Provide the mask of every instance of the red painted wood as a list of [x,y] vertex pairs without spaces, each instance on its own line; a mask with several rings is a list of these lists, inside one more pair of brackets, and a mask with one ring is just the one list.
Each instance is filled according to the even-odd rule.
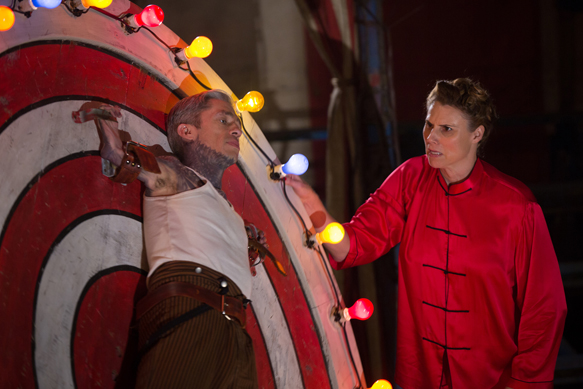
[[102,277],[93,284],[84,297],[76,318],[76,325],[74,329],[74,371],[75,381],[78,389],[99,388],[103,389],[116,387],[133,388],[135,384],[135,363],[137,356],[137,328],[131,328],[133,309],[136,302],[146,294],[145,276],[131,271],[117,271]]
[[96,96],[114,101],[139,112],[161,128],[165,128],[165,115],[178,100],[168,89],[152,78],[145,72],[128,63],[97,50],[72,44],[44,44],[23,48],[0,57],[0,73],[11,77],[3,77],[3,108],[0,112],[0,124],[4,122],[17,112],[39,101],[57,96],[78,95]]
[[16,209],[7,227],[0,251],[0,317],[11,320],[0,320],[0,333],[2,337],[3,351],[0,355],[0,375],[7,387],[34,388],[31,342],[33,338],[33,320],[35,289],[42,263],[50,248],[62,231],[79,217],[88,213],[105,209],[117,209],[141,216],[140,195],[141,188],[139,182],[126,186],[118,185],[101,175],[101,162],[99,157],[91,156],[65,162],[45,174],[26,194]]
[[270,366],[270,361],[266,346],[257,320],[252,309],[249,306],[246,311],[247,322],[246,325],[246,329],[248,333],[252,338],[256,363],[257,369],[259,389],[275,389],[275,381],[272,370]]
[[[273,224],[249,183],[245,180],[244,189],[234,190],[231,186],[227,186],[225,193],[239,214],[246,220],[265,232],[269,249],[282,264],[288,274],[284,276],[278,272],[274,264],[268,258],[264,263],[280,301],[291,333],[306,388],[330,388],[330,383],[327,370],[316,330],[301,286],[284,247]],[[234,176],[243,175],[234,169],[229,169],[226,173],[225,181],[232,183],[236,181],[239,189],[243,183],[244,178]]]

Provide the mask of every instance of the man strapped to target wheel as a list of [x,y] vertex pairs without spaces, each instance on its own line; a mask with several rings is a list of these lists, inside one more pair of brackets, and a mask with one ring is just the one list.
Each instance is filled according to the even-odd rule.
[[232,99],[222,91],[210,90],[179,101],[170,112],[166,123],[169,143],[174,155],[155,155],[134,142],[122,142],[115,117],[122,117],[119,108],[109,106],[73,113],[74,119],[79,122],[95,119],[102,142],[101,156],[118,167],[113,180],[119,182],[130,182],[136,178],[143,182],[146,188],[143,206],[144,234],[149,267],[147,296],[136,306],[136,317],[139,321],[139,344],[141,356],[136,388],[257,388],[257,377],[252,342],[245,329],[245,307],[251,292],[251,276],[248,257],[248,240],[243,221],[227,200],[220,186],[224,171],[238,160],[241,124],[233,109]]

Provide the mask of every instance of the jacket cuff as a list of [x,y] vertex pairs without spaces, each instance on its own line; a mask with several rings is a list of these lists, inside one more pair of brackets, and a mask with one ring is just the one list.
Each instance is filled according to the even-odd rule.
[[350,248],[346,258],[342,262],[337,262],[330,254],[328,255],[330,264],[334,270],[340,270],[352,267],[357,255],[355,235],[353,230],[349,223],[343,225],[345,231],[349,238],[350,242]]

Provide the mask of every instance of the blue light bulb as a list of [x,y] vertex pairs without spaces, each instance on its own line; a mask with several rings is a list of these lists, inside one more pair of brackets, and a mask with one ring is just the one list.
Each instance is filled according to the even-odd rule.
[[284,174],[289,174],[300,175],[304,174],[307,170],[309,166],[308,159],[304,155],[300,154],[295,154],[290,157],[287,163],[283,164],[281,168]]
[[32,0],[32,4],[36,7],[39,8],[43,8],[52,9],[57,7],[61,4],[61,0]]

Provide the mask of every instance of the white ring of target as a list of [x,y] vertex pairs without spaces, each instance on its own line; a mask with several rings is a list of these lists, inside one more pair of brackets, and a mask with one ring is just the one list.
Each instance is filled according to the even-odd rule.
[[73,373],[71,369],[71,335],[75,330],[73,326],[77,306],[87,282],[96,274],[104,270],[121,265],[131,265],[139,268],[143,251],[141,239],[142,224],[133,219],[117,215],[102,215],[85,221],[69,232],[53,251],[46,265],[38,290],[34,331],[36,345],[34,357],[39,388],[74,388]]

